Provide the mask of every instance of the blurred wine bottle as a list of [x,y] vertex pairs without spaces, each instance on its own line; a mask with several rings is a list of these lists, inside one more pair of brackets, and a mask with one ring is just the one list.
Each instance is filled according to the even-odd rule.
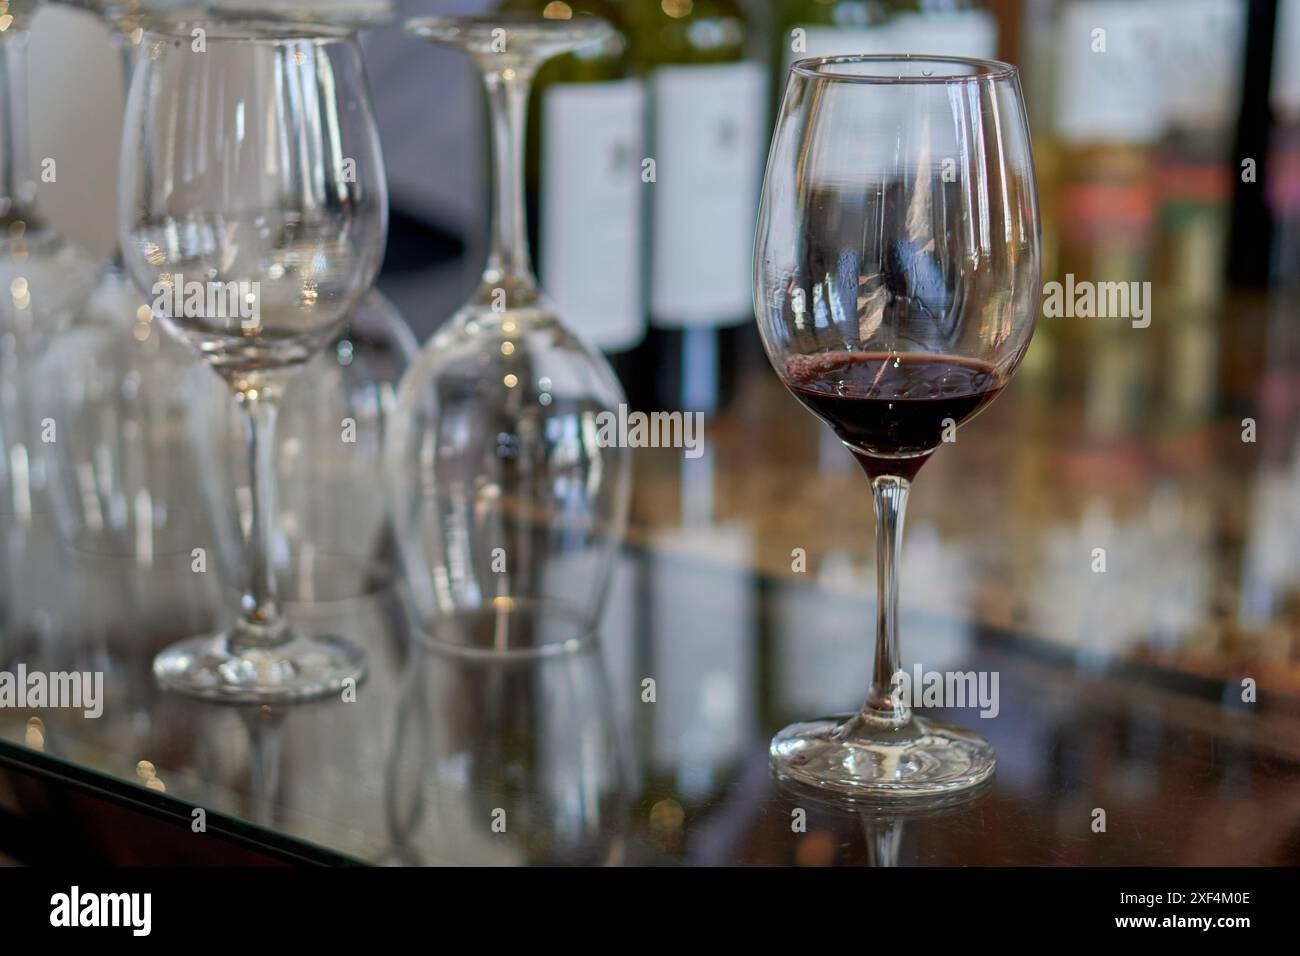
[[902,53],[989,58],[997,54],[998,27],[996,20],[980,0],[784,0],[778,4],[776,38],[777,45],[771,57],[774,71],[773,107],[779,104],[789,67],[800,58],[825,56]]
[[1300,420],[1300,0],[1282,0],[1278,7],[1273,50],[1273,69],[1269,99],[1273,118],[1270,147],[1265,174],[1268,208],[1273,224],[1269,269],[1272,292],[1270,299],[1266,366],[1261,387],[1260,409],[1276,425],[1269,427],[1279,435],[1268,455],[1277,460],[1293,454],[1300,460],[1294,445]]
[[630,0],[626,6],[634,61],[648,84],[651,147],[641,175],[650,189],[649,332],[638,361],[655,381],[635,403],[670,410],[713,412],[729,402],[735,387],[738,353],[756,349],[751,299],[753,232],[766,136],[766,78],[763,65],[747,56],[750,22],[736,0]]
[[[1057,65],[1053,123],[1035,158],[1042,158],[1040,191],[1056,193],[1059,249],[1055,279],[1063,283],[1063,315],[1052,315],[1046,305],[1037,345],[1051,362],[1051,378],[1071,394],[1083,397],[1085,431],[1108,441],[1131,429],[1146,399],[1153,335],[1143,324],[1152,320],[1151,297],[1143,294],[1153,277],[1157,214],[1156,147],[1166,126],[1157,59],[1153,54],[1162,25],[1158,7],[1146,0],[1068,0],[1060,6],[1054,61]],[[1099,315],[1102,303],[1113,298],[1129,302],[1122,315]],[[1093,309],[1077,308],[1072,289],[1092,293]],[[1101,294],[1116,284],[1123,284],[1124,297]],[[1134,299],[1142,295],[1146,316],[1139,316]]]
[[1158,56],[1168,124],[1158,154],[1161,195],[1159,277],[1173,294],[1178,307],[1201,307],[1214,304],[1222,293],[1224,253],[1232,188],[1231,152],[1240,102],[1246,0],[1151,0],[1163,17]]
[[1152,0],[1163,22],[1157,50],[1168,125],[1157,154],[1160,201],[1156,277],[1169,319],[1155,328],[1164,365],[1159,377],[1164,386],[1163,407],[1166,424],[1174,429],[1201,421],[1213,406],[1216,393],[1217,336],[1214,316],[1223,294],[1233,186],[1232,151],[1240,105],[1245,32],[1246,0]]
[[1280,0],[1277,16],[1270,101],[1274,119],[1271,148],[1266,177],[1269,207],[1274,221],[1274,239],[1270,267],[1274,286],[1291,294],[1293,299],[1300,290],[1300,0]]
[[633,352],[644,341],[646,326],[643,291],[644,202],[641,169],[644,149],[644,94],[642,81],[634,75],[622,1],[614,0],[505,0],[498,8],[504,12],[529,13],[560,21],[588,15],[607,19],[616,29],[609,41],[550,60],[539,70],[532,89],[526,147],[527,202],[529,209],[530,239],[542,284],[570,328],[606,354],[629,394],[638,390]]
[[889,29],[893,36],[893,52],[988,59],[996,56],[998,51],[998,21],[980,0],[890,0],[889,4],[893,11]]

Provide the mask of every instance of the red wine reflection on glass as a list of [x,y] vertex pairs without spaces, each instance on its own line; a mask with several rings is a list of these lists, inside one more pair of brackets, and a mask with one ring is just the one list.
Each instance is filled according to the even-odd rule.
[[771,149],[759,215],[755,256],[755,309],[765,348],[778,374],[799,401],[831,427],[857,459],[872,484],[877,528],[878,616],[870,686],[859,713],[795,723],[773,737],[769,757],[778,776],[847,800],[935,797],[974,788],[992,776],[997,758],[988,742],[974,733],[916,716],[893,681],[900,669],[897,568],[909,484],[932,453],[1000,393],[1025,355],[1037,315],[1041,284],[1040,226],[1030,139],[1016,69],[995,61],[919,56],[847,56],[801,60],[791,70]]

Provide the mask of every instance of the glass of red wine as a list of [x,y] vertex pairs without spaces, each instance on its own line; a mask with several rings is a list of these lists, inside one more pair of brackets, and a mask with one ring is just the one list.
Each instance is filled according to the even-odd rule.
[[758,222],[755,261],[755,311],[766,351],[781,380],[806,407],[835,431],[865,472],[873,490],[877,530],[878,619],[870,688],[859,713],[793,724],[773,737],[769,754],[777,775],[837,797],[858,800],[943,794],[979,785],[993,774],[994,749],[977,734],[915,716],[900,681],[897,564],[909,485],[932,453],[998,395],[1019,365],[1032,335],[1041,287],[1040,226],[1031,146],[1017,70],[1001,62],[903,55],[826,57],[799,61],[790,73],[769,157]]

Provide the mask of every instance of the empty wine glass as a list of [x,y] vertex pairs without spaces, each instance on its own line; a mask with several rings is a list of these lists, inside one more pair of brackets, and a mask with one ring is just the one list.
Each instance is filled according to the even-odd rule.
[[763,343],[778,375],[800,401],[833,429],[864,470],[873,489],[877,526],[878,617],[872,683],[859,714],[794,724],[775,735],[769,754],[781,776],[851,799],[933,794],[973,787],[993,774],[994,749],[978,735],[914,716],[900,674],[896,568],[910,483],[929,456],[998,394],[1018,367],[1032,335],[1040,292],[1040,239],[1034,168],[1017,70],[995,61],[913,56],[848,56],[800,60],[790,74],[770,153],[757,230],[754,302]]
[[[338,600],[382,583],[396,570],[385,499],[372,493],[375,476],[381,472],[383,437],[394,409],[396,386],[418,351],[418,343],[400,311],[374,287],[356,304],[334,338],[286,388],[277,423],[278,441],[272,453],[276,474],[278,511],[271,559],[280,581],[308,600]],[[251,497],[248,475],[238,466],[244,429],[239,410],[226,402],[197,402],[196,427],[192,431],[201,465],[200,485],[213,523],[223,568],[231,581],[245,578],[241,528],[248,526]],[[207,0],[210,17],[233,20],[245,16],[305,23],[324,23],[353,30],[379,25],[391,19],[391,0]],[[323,566],[363,569],[364,578],[349,579],[347,573],[321,574]],[[324,583],[341,591],[323,591]]]
[[248,545],[250,578],[238,623],[224,633],[193,638],[163,652],[155,659],[155,675],[168,688],[205,698],[242,702],[288,701],[327,694],[365,675],[364,652],[336,636],[303,636],[287,625],[279,610],[271,555],[275,524],[275,477],[272,460],[278,404],[287,381],[334,337],[378,272],[387,224],[387,195],[380,150],[359,47],[346,29],[251,20],[230,22],[198,21],[146,32],[134,69],[123,148],[119,227],[127,269],[167,329],[201,355],[226,383],[246,415],[251,497]]
[[630,477],[628,450],[602,438],[601,427],[615,417],[625,397],[606,359],[567,330],[533,275],[527,248],[522,161],[525,114],[530,83],[537,68],[550,57],[608,39],[610,25],[589,16],[557,21],[513,13],[493,16],[432,18],[410,21],[407,28],[418,37],[469,52],[483,76],[492,113],[495,189],[491,250],[480,285],[467,304],[430,340],[403,381],[388,442],[387,473],[395,527],[410,596],[423,628],[439,640],[491,654],[549,652],[589,640],[607,589],[614,550],[625,527]]

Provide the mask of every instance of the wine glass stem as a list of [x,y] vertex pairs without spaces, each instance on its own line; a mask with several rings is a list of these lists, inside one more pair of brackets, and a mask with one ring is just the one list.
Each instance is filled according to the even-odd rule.
[[28,115],[28,30],[12,25],[0,34],[0,221],[8,222],[28,219],[34,184]]
[[486,69],[484,73],[493,130],[494,172],[494,205],[492,223],[492,242],[483,281],[488,286],[511,286],[532,289],[535,285],[528,251],[524,183],[524,139],[526,128],[526,112],[533,71],[527,68],[514,67],[501,69]]
[[897,727],[905,724],[912,718],[909,704],[894,692],[894,677],[900,667],[900,653],[898,619],[898,563],[903,534],[906,505],[910,486],[908,481],[898,477],[884,475],[871,480],[876,519],[878,613],[875,655],[870,692],[862,713],[874,722]]
[[276,596],[276,585],[273,561],[274,532],[276,509],[273,453],[278,406],[276,400],[264,390],[252,389],[240,394],[239,399],[246,413],[250,484],[251,518],[247,547],[249,570],[249,584],[241,602],[243,613],[241,636],[250,643],[273,644],[283,639],[284,631]]

